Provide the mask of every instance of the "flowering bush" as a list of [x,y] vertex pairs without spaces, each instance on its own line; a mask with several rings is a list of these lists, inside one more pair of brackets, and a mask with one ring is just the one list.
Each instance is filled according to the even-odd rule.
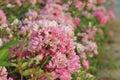
[[107,35],[104,33],[105,27],[105,26],[111,19],[115,19],[115,17],[114,13],[111,7],[107,9],[104,5],[106,2],[106,0],[25,0],[9,0],[5,1],[0,1],[0,7],[1,5],[0,12],[0,54],[0,80],[89,80],[96,80],[96,77],[91,74],[89,70],[95,65],[90,65],[90,59],[92,60],[95,56],[99,56],[99,49],[100,45],[102,39],[97,35],[103,35],[101,36]]

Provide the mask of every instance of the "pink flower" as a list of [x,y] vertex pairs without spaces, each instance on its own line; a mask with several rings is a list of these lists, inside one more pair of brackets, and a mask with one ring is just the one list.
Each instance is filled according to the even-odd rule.
[[85,49],[86,51],[86,46],[83,45],[79,43],[76,43],[76,45],[77,51],[80,56],[82,59],[86,59],[87,57],[86,56]]
[[80,22],[80,18],[75,18],[75,25],[78,26],[79,26]]
[[53,72],[52,73],[52,74],[54,78],[54,79],[59,78],[61,80],[71,80],[72,78],[70,73],[65,69],[57,69]]
[[116,18],[114,13],[112,9],[108,9],[108,13],[110,18],[110,20],[114,20]]
[[87,71],[89,68],[89,64],[88,60],[84,59],[83,60],[82,64],[83,64],[85,70]]
[[97,3],[99,4],[103,4],[107,1],[105,0],[97,0]]
[[20,7],[22,4],[21,0],[15,0],[15,3],[19,5]]
[[100,24],[106,25],[105,24],[107,23],[108,19],[107,17],[103,17],[102,19],[101,17]]
[[75,55],[76,54],[71,54],[67,64],[68,66],[68,71],[71,73],[75,72],[79,67],[80,69],[80,63],[79,65],[80,60],[79,56]]
[[11,77],[9,77],[8,80],[15,80]]
[[104,24],[103,25],[107,23],[108,19],[104,12],[102,11],[96,11],[92,14],[96,17],[97,17],[98,21],[99,19],[100,24]]
[[[63,53],[67,52],[68,53],[73,53],[74,52],[74,48],[73,39],[70,38],[70,36],[68,36],[66,32],[61,28],[55,27],[49,27],[45,28],[37,33],[36,35],[31,38],[30,51],[36,51],[34,50],[38,51],[42,49],[43,49],[44,46],[50,45],[50,49],[49,47],[50,53],[54,54],[55,51],[56,53],[57,48],[59,52]],[[45,35],[42,35],[43,34]]]
[[74,0],[74,4],[77,9],[80,10],[83,8],[83,4],[82,1],[76,0]]
[[65,22],[64,20],[65,24],[67,24],[71,29],[75,29],[76,27],[76,26],[73,19],[70,15],[66,15],[65,17],[64,15],[64,18]]
[[0,24],[5,24],[7,21],[5,13],[4,14],[3,10],[0,10]]
[[52,2],[48,3],[47,3],[43,9],[41,11],[41,17],[44,19],[55,20],[59,22],[62,22],[64,17],[64,13],[61,6]]
[[28,19],[32,20],[36,20],[37,17],[38,19],[38,15],[37,11],[31,10],[29,10],[26,14],[26,16],[29,18],[24,20],[27,22],[29,21],[27,21]]
[[66,55],[64,54],[59,53],[55,54],[52,58],[52,59],[48,65],[47,67],[49,68],[53,68],[51,67],[55,68],[55,67],[59,68],[63,68],[67,67],[68,60],[67,59]]
[[1,38],[0,39],[0,48],[3,44],[3,42]]
[[77,55],[76,54],[74,50],[75,48],[74,42],[72,38],[67,34],[63,28],[59,27],[44,27],[44,28],[37,32],[31,37],[29,49],[27,49],[31,52],[35,52],[36,51],[41,52],[38,54],[44,54],[43,58],[51,57],[51,59],[47,65],[46,63],[45,69],[46,71],[51,72],[54,78],[54,79],[59,78],[61,79],[59,80],[70,80],[71,78],[71,74],[77,70],[80,66],[79,60],[79,56]]
[[87,41],[85,42],[86,48],[87,53],[88,52],[90,57],[93,57],[93,54],[97,55],[98,53],[98,49],[97,51],[98,48],[96,42],[91,41]]
[[89,73],[87,73],[86,76],[88,78],[92,77],[93,75]]
[[0,67],[0,80],[7,80],[7,73],[8,75],[6,68],[4,67]]

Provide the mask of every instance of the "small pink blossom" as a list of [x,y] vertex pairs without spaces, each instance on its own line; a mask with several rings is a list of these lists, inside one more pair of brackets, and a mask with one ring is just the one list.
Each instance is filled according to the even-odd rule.
[[89,73],[87,73],[86,76],[88,78],[92,77],[93,75]]
[[89,64],[88,60],[84,59],[83,60],[82,64],[83,64],[85,70],[87,71],[89,68]]
[[106,25],[105,24],[107,23],[108,19],[107,17],[103,17],[102,19],[101,17],[100,24]]
[[3,44],[3,42],[1,38],[0,39],[0,48]]
[[112,9],[108,9],[108,13],[110,18],[110,20],[114,20],[116,17]]
[[83,8],[83,4],[82,1],[76,0],[74,0],[74,4],[77,9],[80,10]]
[[79,65],[80,60],[79,56],[75,55],[76,54],[71,54],[67,64],[68,66],[68,71],[71,73],[75,72],[76,70],[80,68],[80,63]]
[[8,21],[7,20],[6,16],[3,10],[0,10],[0,24],[4,24]]
[[54,78],[54,79],[59,78],[61,80],[71,80],[72,78],[70,73],[65,69],[58,69],[53,72],[52,73],[52,74]]
[[105,0],[97,0],[97,3],[99,4],[103,4],[107,1]]
[[15,3],[19,5],[20,7],[22,4],[21,0],[15,0]]
[[41,11],[41,16],[40,17],[44,19],[55,20],[59,22],[62,22],[64,17],[64,13],[61,6],[57,4],[50,2],[51,3],[47,3],[43,9]]
[[6,68],[4,67],[0,67],[0,80],[7,80],[7,73],[8,75]]
[[85,42],[86,46],[86,50],[89,54],[90,57],[93,57],[93,54],[97,55],[98,53],[98,47],[96,43],[96,42],[91,41],[87,41]]
[[8,80],[15,80],[11,77],[9,77]]
[[92,14],[96,17],[97,17],[98,21],[99,19],[100,24],[106,25],[105,24],[107,23],[108,19],[104,12],[102,11],[96,11]]
[[80,22],[80,18],[75,18],[75,25],[78,26],[79,26]]
[[[67,67],[67,63],[68,63],[68,61],[67,58],[65,54],[58,53],[52,58],[52,60],[51,60],[53,64],[51,65],[51,62],[50,62],[50,65],[48,65],[48,67],[52,67],[53,66],[53,68],[57,67],[57,68],[64,68]],[[54,63],[53,62],[54,62]],[[50,65],[51,65],[51,66]],[[54,65],[54,66],[53,65]]]

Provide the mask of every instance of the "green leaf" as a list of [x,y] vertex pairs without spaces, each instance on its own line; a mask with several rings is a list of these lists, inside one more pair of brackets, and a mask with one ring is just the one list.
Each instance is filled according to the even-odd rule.
[[35,69],[28,69],[24,71],[23,74],[25,76],[29,75],[33,73],[34,73]]
[[67,1],[69,0],[64,0],[65,3],[69,2]]
[[39,69],[38,72],[39,74],[43,74],[45,72],[41,69]]
[[45,76],[46,76],[51,80],[53,80],[53,78],[51,74],[47,72],[46,71]]
[[12,41],[5,43],[1,48],[0,46],[0,50],[6,48],[8,48],[15,45],[20,44],[20,42],[16,40],[12,40]]
[[7,66],[5,67],[10,66],[10,63],[5,61],[0,61],[0,66]]
[[51,58],[51,57],[46,58],[48,59],[43,60],[41,67],[42,69],[45,65],[45,64],[49,62]]
[[96,69],[96,67],[92,66],[91,65],[89,69],[92,71],[95,71]]
[[7,49],[3,49],[1,50],[0,51],[0,60],[5,60],[9,55],[9,50]]
[[24,62],[21,66],[23,68],[25,68],[28,64],[28,62]]

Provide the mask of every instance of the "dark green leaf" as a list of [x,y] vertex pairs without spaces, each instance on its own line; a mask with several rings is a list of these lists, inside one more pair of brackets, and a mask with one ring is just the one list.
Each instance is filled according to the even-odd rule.
[[67,1],[69,0],[64,0],[65,3],[69,2]]
[[3,49],[1,50],[0,51],[0,60],[5,60],[9,55],[9,50],[7,49]]
[[8,48],[15,45],[20,44],[20,42],[15,40],[5,43],[1,48],[0,46],[0,50],[6,48]]
[[5,67],[10,66],[10,63],[9,63],[5,61],[0,61],[0,66],[7,66]]

